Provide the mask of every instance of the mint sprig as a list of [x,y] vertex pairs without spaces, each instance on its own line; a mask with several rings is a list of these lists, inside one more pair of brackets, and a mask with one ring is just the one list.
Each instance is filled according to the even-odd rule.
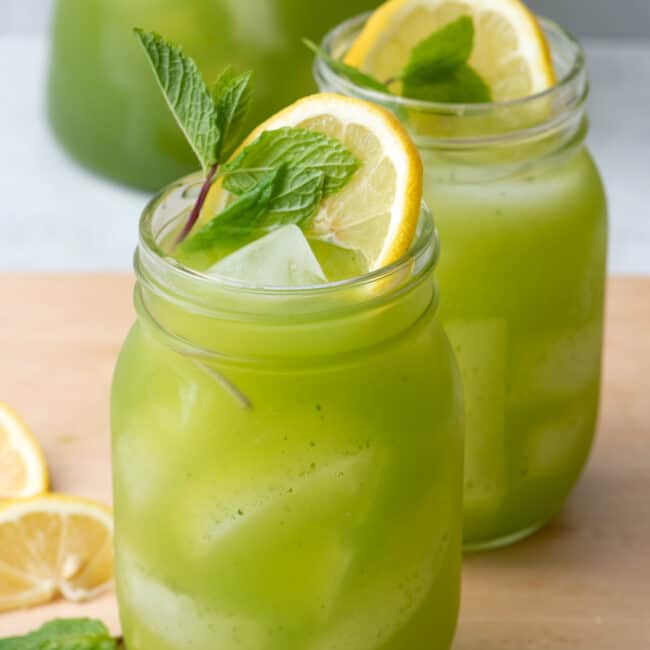
[[409,60],[400,77],[405,83],[424,85],[438,80],[443,75],[466,63],[470,56],[474,45],[474,32],[473,21],[470,16],[461,16],[456,20],[444,26],[421,41],[413,48]]
[[176,240],[176,244],[182,242],[189,234],[198,220],[212,183],[217,175],[219,165],[237,144],[243,122],[250,103],[251,91],[251,73],[238,74],[229,66],[209,90],[195,61],[184,53],[180,47],[168,41],[158,34],[135,29],[135,34],[143,47],[170,109],[202,166],[204,174],[204,183],[198,198],[185,224]]
[[464,103],[490,102],[492,98],[490,88],[468,62],[474,47],[474,26],[471,16],[462,16],[430,34],[413,48],[409,60],[401,73],[382,82],[363,72],[339,60],[334,59],[320,48],[305,39],[305,44],[329,65],[334,71],[359,86],[391,94],[390,87],[397,82],[402,81],[402,95],[409,98],[439,102]]
[[491,101],[491,92],[489,87],[475,70],[467,63],[474,47],[474,26],[471,16],[461,16],[424,39],[412,50],[410,59],[400,77],[403,84],[402,91],[404,96],[416,99],[450,103],[478,103]]
[[[252,75],[249,71],[238,75],[230,66],[224,70],[209,90],[195,62],[178,47],[157,34],[136,30],[136,34],[144,49],[171,110],[200,161],[204,171],[204,183],[188,218],[174,244],[181,245],[180,254],[208,250],[223,241],[245,239],[290,223],[304,227],[317,212],[323,199],[342,189],[360,165],[360,161],[336,139],[321,133],[299,128],[283,128],[263,133],[234,160],[223,168],[222,164],[239,144],[244,118],[251,101]],[[224,187],[237,198],[192,237],[187,239],[199,218],[213,182],[222,177]]]
[[60,619],[50,621],[37,630],[22,636],[0,639],[0,650],[118,650],[121,646],[118,639],[111,637],[109,630],[101,621],[89,619]]
[[224,189],[239,197],[203,228],[181,246],[181,253],[196,252],[209,249],[228,239],[243,239],[262,234],[287,224],[294,224],[304,228],[317,212],[322,200],[340,191],[349,181],[360,165],[360,161],[337,140],[325,134],[306,129],[285,127],[263,133],[234,159],[222,168]]

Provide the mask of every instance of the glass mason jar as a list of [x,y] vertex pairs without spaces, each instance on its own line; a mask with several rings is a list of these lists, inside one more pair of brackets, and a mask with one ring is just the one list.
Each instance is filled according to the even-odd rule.
[[359,650],[446,649],[451,643],[458,610],[462,527],[462,390],[451,347],[436,318],[437,294],[433,271],[438,246],[429,212],[424,211],[419,235],[409,255],[391,266],[356,279],[301,289],[260,289],[190,271],[164,256],[159,246],[188,202],[187,179],[163,192],[144,212],[135,263],[137,320],[126,340],[115,372],[112,401],[113,459],[117,585],[124,634],[129,650],[185,650],[192,648],[265,650],[353,648]]
[[240,71],[251,69],[255,72],[255,96],[248,125],[256,125],[283,106],[314,89],[308,53],[301,41],[303,37],[320,38],[325,30],[352,13],[372,8],[377,0],[331,0],[313,3],[294,0],[58,0],[54,14],[49,85],[49,116],[55,133],[68,150],[85,165],[118,181],[147,189],[155,190],[196,168],[196,160],[168,110],[144,55],[132,32],[134,26],[156,31],[183,45],[185,51],[196,59],[208,82],[212,82],[228,63]]
[[[391,108],[405,123],[419,147],[425,167],[425,197],[434,214],[439,229],[443,251],[437,274],[442,291],[440,318],[456,352],[463,379],[466,404],[464,535],[466,548],[489,548],[513,542],[535,531],[559,511],[585,465],[593,439],[599,399],[607,236],[606,200],[600,176],[584,143],[587,126],[584,106],[589,91],[581,46],[555,23],[542,19],[559,82],[545,93],[510,102],[467,105],[437,104],[400,98],[359,88],[337,74],[322,61],[316,61],[315,72],[320,88],[372,100]],[[359,32],[367,17],[360,15],[329,33],[323,46],[331,53],[340,57]]]

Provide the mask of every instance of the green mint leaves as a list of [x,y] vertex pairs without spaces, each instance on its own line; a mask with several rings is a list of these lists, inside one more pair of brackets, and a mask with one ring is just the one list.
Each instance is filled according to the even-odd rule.
[[228,66],[219,77],[212,88],[208,88],[195,61],[183,53],[181,48],[167,41],[160,35],[136,29],[135,33],[143,47],[170,109],[198,158],[205,172],[230,154],[236,145],[251,99],[252,72],[238,74]]
[[474,26],[471,16],[461,16],[430,35],[414,47],[409,60],[401,74],[382,83],[371,76],[332,57],[309,41],[305,40],[305,44],[331,67],[336,72],[358,86],[390,94],[389,86],[396,81],[402,81],[402,95],[409,98],[439,102],[466,103],[491,102],[491,92],[489,87],[472,67],[467,63],[474,47]]
[[462,16],[456,20],[446,25],[419,43],[413,50],[409,61],[400,77],[403,83],[403,95],[412,98],[431,101],[458,103],[473,103],[488,102],[492,99],[490,89],[476,72],[467,62],[471,55],[474,44],[474,29],[472,17]]
[[[218,244],[220,240],[243,239],[290,223],[304,226],[317,212],[322,200],[341,189],[361,164],[340,142],[323,134],[305,129],[285,128],[264,133],[220,172],[219,168],[237,147],[242,137],[241,129],[252,97],[252,73],[237,74],[231,67],[226,68],[209,90],[196,63],[178,47],[156,34],[137,29],[135,33],[141,43],[171,110],[202,165],[205,177],[203,187],[187,221],[176,239],[175,245],[183,244],[180,253],[207,250]],[[219,177],[224,177],[224,187],[238,198],[191,238],[187,239],[199,219],[212,183]]]
[[84,619],[52,620],[37,630],[24,636],[0,639],[0,650],[118,650],[118,641],[111,636],[106,626],[98,620]]
[[325,134],[301,128],[281,128],[276,130],[264,132],[234,160],[226,165],[224,169],[226,174],[225,187],[232,193],[240,194],[256,182],[257,170],[276,166],[283,162],[289,163],[291,167],[302,171],[317,170],[325,175],[324,195],[328,196],[340,190],[347,182],[360,165],[360,161],[337,140]]
[[169,107],[205,171],[218,162],[222,134],[218,123],[216,106],[212,97],[196,63],[182,52],[181,48],[168,42],[158,34],[145,32],[137,28],[135,32],[146,53]]
[[194,235],[180,246],[180,254],[194,253],[210,249],[226,240],[242,240],[249,236],[253,236],[260,227],[263,219],[269,210],[269,206],[273,198],[278,192],[278,178],[286,172],[286,166],[281,166],[262,175],[258,182],[227,207]]
[[303,39],[303,43],[318,57],[325,61],[333,70],[359,87],[375,90],[379,92],[386,93],[390,92],[386,84],[363,72],[358,69],[330,56],[327,52],[308,39]]
[[238,145],[245,117],[250,106],[252,95],[252,71],[238,74],[229,65],[219,77],[213,87],[211,92],[216,111],[218,127],[222,135],[220,151],[220,157],[226,159]]
[[360,161],[337,140],[322,133],[300,128],[281,128],[265,132],[222,169],[224,188],[239,197],[182,246],[182,252],[194,252],[210,248],[225,239],[247,237],[254,233],[261,234],[289,223],[304,227],[317,212],[322,200],[341,190],[349,181],[360,165]]
[[400,78],[406,83],[415,84],[425,84],[436,81],[442,76],[467,62],[473,49],[474,31],[472,18],[468,16],[462,16],[456,20],[446,25],[423,40],[412,50],[410,59]]
[[491,93],[489,88],[478,74],[468,64],[462,64],[440,75],[437,79],[426,84],[415,84],[404,82],[403,90],[404,96],[415,99],[433,102],[452,103],[481,103],[491,101]]

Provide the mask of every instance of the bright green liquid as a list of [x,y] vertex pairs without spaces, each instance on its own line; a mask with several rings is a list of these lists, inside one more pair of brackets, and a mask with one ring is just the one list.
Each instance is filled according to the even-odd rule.
[[209,348],[246,355],[274,355],[251,363],[194,356],[173,349],[157,333],[138,300],[140,318],[124,345],[115,374],[112,407],[114,495],[118,596],[128,650],[335,650],[446,650],[451,644],[458,609],[462,507],[462,393],[450,345],[429,306],[433,285],[429,279],[373,308],[306,322],[299,314],[286,320],[286,309],[269,302],[264,317],[285,314],[285,325],[202,317],[155,296],[147,297],[147,308],[166,327]]
[[49,98],[49,113],[55,131],[68,150],[84,164],[119,181],[153,190],[198,167],[196,160],[170,115],[145,58],[132,33],[134,26],[157,31],[182,45],[197,62],[210,83],[229,62],[240,70],[252,69],[255,73],[255,105],[248,122],[251,127],[297,98],[316,90],[311,75],[312,57],[300,41],[304,37],[319,39],[326,30],[347,16],[372,8],[377,3],[373,0],[329,0],[325,2],[306,2],[299,0],[59,0],[54,19]]
[[474,184],[450,183],[450,172],[434,160],[425,158],[428,167],[425,194],[439,229],[443,249],[438,274],[441,290],[441,318],[457,355],[465,384],[467,418],[465,480],[465,542],[470,546],[488,545],[524,534],[544,523],[559,510],[583,468],[592,443],[599,396],[606,245],[606,204],[600,179],[589,155],[583,148],[566,160],[534,169],[522,176]]

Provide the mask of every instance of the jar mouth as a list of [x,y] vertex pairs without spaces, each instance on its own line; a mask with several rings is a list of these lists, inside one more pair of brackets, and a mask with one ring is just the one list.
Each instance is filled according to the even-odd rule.
[[188,197],[188,190],[203,179],[198,173],[183,178],[164,189],[148,203],[142,215],[139,228],[139,245],[135,253],[134,265],[139,279],[148,284],[159,285],[159,294],[167,288],[194,296],[235,295],[252,301],[258,298],[285,298],[292,301],[315,299],[324,296],[360,292],[367,297],[390,293],[398,288],[416,281],[434,268],[439,256],[439,241],[431,213],[424,202],[422,204],[417,234],[409,251],[401,258],[386,266],[355,277],[327,283],[292,287],[260,286],[196,270],[186,266],[165,252],[162,243],[164,239],[177,224],[194,200]]
[[[314,63],[314,76],[320,87],[347,95],[351,95],[383,106],[398,113],[420,114],[461,119],[467,122],[475,118],[477,122],[482,118],[504,116],[504,122],[509,121],[510,130],[515,130],[512,116],[531,115],[536,111],[539,117],[536,125],[520,124],[521,129],[533,130],[537,126],[544,126],[563,121],[568,114],[573,114],[583,106],[587,98],[588,92],[584,51],[578,40],[566,30],[550,19],[537,17],[550,45],[552,58],[558,79],[555,84],[546,90],[517,99],[479,103],[454,103],[436,102],[407,98],[359,86],[336,72],[327,62],[317,57]],[[349,19],[327,33],[321,44],[321,48],[336,59],[345,54],[373,12],[367,12]],[[443,139],[447,141],[468,139],[463,134],[456,138],[447,136],[443,138],[432,136],[434,140]],[[489,134],[480,134],[483,140]]]

